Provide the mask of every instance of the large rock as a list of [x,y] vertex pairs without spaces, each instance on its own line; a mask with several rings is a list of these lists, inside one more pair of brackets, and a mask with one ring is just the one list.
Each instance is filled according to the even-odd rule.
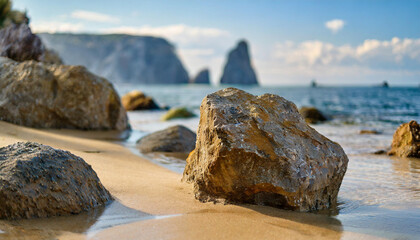
[[306,121],[307,122],[313,124],[314,124],[326,121],[327,119],[321,111],[314,107],[306,107],[304,106],[299,109],[300,114],[301,114]]
[[44,54],[41,59],[42,62],[49,64],[60,64],[60,65],[64,64],[64,63],[61,58],[56,51],[55,51],[51,49],[46,49],[44,52]]
[[190,83],[195,84],[210,84],[210,74],[208,69],[202,69],[195,77],[190,80]]
[[149,84],[186,84],[190,81],[188,74],[176,53],[175,47],[166,40],[162,38],[143,36],[134,36],[118,34],[103,35],[93,34],[48,34],[44,33],[39,35],[47,47],[56,50],[66,64],[86,66],[91,72],[106,78],[115,83],[119,82]]
[[105,79],[91,73],[81,66],[50,65],[32,61],[27,61],[20,63],[12,61],[7,61],[0,65],[0,120],[6,121],[25,126],[43,128],[66,128],[100,130],[114,129],[119,130],[124,130],[128,128],[126,112],[122,106],[118,95],[111,84]]
[[247,43],[243,40],[238,43],[238,45],[234,49],[229,52],[227,62],[224,68],[224,71],[220,83],[223,84],[234,84],[253,85],[257,85],[258,83],[256,75],[253,68],[251,64]]
[[307,125],[294,104],[277,95],[267,94],[260,96],[255,96],[234,88],[228,88],[209,95],[202,100],[200,119],[195,150],[189,155],[184,173],[183,180],[194,184],[195,197],[202,201],[211,201],[223,198],[229,202],[251,203],[271,205],[283,208],[303,211],[328,208],[336,203],[338,191],[347,168],[348,159],[342,148]]
[[127,111],[142,110],[149,110],[160,109],[159,107],[150,96],[146,96],[143,92],[135,90],[133,90],[122,97],[121,100],[124,107]]
[[401,157],[411,157],[420,158],[420,125],[415,121],[413,120],[408,123],[402,124],[396,131],[393,136],[393,142],[392,140],[391,150],[387,153],[390,155],[395,155]]
[[163,130],[152,133],[138,140],[137,145],[141,152],[147,153],[152,152],[178,152],[189,153],[194,149],[196,140],[196,134],[187,128],[178,124],[177,126],[170,127]]
[[28,142],[24,143],[21,142],[1,148],[0,149],[0,219],[34,218],[66,215],[79,213],[105,204],[112,200],[111,196],[101,183],[94,170],[82,159],[66,151],[60,150],[41,144]]
[[16,61],[34,60],[39,61],[43,55],[45,49],[39,37],[31,32],[30,28],[25,24],[16,25],[11,23],[9,26],[4,28],[0,30],[0,56],[7,57]]

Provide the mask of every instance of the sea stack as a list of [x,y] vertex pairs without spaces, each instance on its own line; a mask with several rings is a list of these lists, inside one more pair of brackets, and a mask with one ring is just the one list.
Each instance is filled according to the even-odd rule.
[[241,40],[234,49],[230,51],[228,55],[228,59],[224,69],[223,75],[220,82],[222,84],[228,84],[249,85],[258,85],[257,77],[251,64],[250,57],[248,49],[248,45],[245,40]]
[[336,205],[338,191],[347,168],[348,159],[340,145],[323,136],[308,125],[298,111],[295,104],[279,96],[272,94],[266,94],[259,96],[255,96],[235,88],[228,88],[208,95],[203,99],[200,109],[200,119],[195,150],[189,155],[183,176],[183,180],[194,184],[195,197],[201,201],[222,201],[241,203],[250,203],[262,205],[269,205],[282,208],[303,211],[308,211],[328,208]]
[[194,78],[190,79],[190,83],[195,84],[210,84],[210,76],[209,69],[204,69],[200,71]]

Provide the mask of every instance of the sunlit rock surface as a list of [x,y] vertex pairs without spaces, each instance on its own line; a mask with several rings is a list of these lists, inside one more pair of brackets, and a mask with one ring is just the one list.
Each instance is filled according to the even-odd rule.
[[402,157],[411,157],[420,158],[420,125],[414,120],[407,123],[402,124],[396,131],[393,136],[393,142],[392,140],[391,150],[387,153],[390,155],[394,155]]
[[230,84],[251,85],[257,85],[258,83],[257,78],[251,63],[250,56],[248,49],[248,45],[246,41],[242,40],[238,44],[234,49],[229,52],[227,62],[224,68],[223,74],[220,83],[223,84]]
[[183,180],[194,184],[195,197],[202,201],[211,201],[221,199],[234,202],[262,204],[303,211],[328,208],[336,203],[338,191],[347,168],[348,159],[342,148],[307,125],[294,104],[277,95],[267,94],[260,96],[255,96],[234,88],[228,88],[209,95],[203,99],[200,110],[200,120],[195,150],[188,157]]
[[299,109],[300,114],[301,114],[307,123],[315,124],[318,123],[326,121],[327,119],[321,111],[314,107],[306,107],[304,106]]
[[66,151],[60,150],[41,144],[29,142],[25,143],[21,142],[1,148],[0,150],[0,219],[7,219],[34,218],[44,217],[59,216],[79,213],[105,204],[112,200],[111,196],[101,183],[94,170],[82,159]]
[[127,111],[142,110],[149,110],[160,109],[159,107],[150,96],[146,96],[144,93],[140,91],[135,90],[128,93],[121,98],[122,103],[124,107]]
[[52,65],[31,61],[27,61],[20,63],[7,60],[0,64],[0,120],[31,127],[46,128],[65,128],[99,130],[113,129],[118,130],[124,130],[128,128],[127,115],[113,86],[105,79],[92,74],[83,66]]

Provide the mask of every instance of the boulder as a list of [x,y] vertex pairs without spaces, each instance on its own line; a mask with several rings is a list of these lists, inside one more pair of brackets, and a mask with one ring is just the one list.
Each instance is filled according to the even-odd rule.
[[135,90],[128,93],[121,98],[122,103],[124,107],[127,111],[142,110],[149,110],[160,109],[159,107],[150,96],[146,96],[143,92]]
[[194,78],[190,79],[190,83],[195,84],[210,84],[210,74],[208,69],[204,69],[200,71]]
[[43,55],[45,49],[39,37],[31,32],[30,28],[25,24],[15,25],[17,24],[10,24],[9,26],[4,28],[0,30],[0,56],[7,57],[16,61],[34,60],[39,61]]
[[49,146],[31,142],[22,142],[0,148],[0,219],[36,218],[76,214],[106,204],[112,200],[112,196],[110,194],[101,183],[94,170],[82,159],[66,151],[55,149]]
[[196,140],[196,134],[187,128],[178,124],[177,126],[170,127],[163,130],[152,133],[142,138],[137,141],[137,146],[141,152],[145,153],[154,152],[176,152],[189,153],[194,149]]
[[321,111],[314,107],[306,107],[304,106],[299,109],[300,114],[301,114],[306,121],[307,123],[314,124],[326,121],[327,119],[322,113]]
[[393,136],[393,140],[391,145],[391,149],[388,153],[388,155],[395,155],[401,157],[409,157],[420,158],[420,125],[415,121],[413,120],[408,123],[405,123],[399,126],[399,127],[396,131]]
[[6,61],[0,65],[0,120],[31,127],[44,128],[67,128],[91,130],[124,130],[128,128],[126,112],[122,106],[118,95],[111,84],[105,79],[91,73],[81,66],[51,65],[33,61],[27,61],[20,63],[12,61]]
[[340,146],[317,132],[306,123],[293,103],[279,96],[271,94],[255,96],[234,88],[228,88],[206,96],[202,102],[200,110],[200,119],[195,150],[189,155],[183,176],[183,181],[193,183],[196,198],[202,201],[217,201],[221,199],[228,202],[249,203],[274,206],[283,208],[303,211],[323,209],[336,205],[338,191],[347,168],[348,158]]
[[234,49],[229,52],[227,62],[224,68],[223,74],[220,83],[223,84],[231,84],[252,85],[257,85],[258,83],[256,75],[253,68],[251,64],[250,58],[248,50],[248,45],[246,41],[242,40],[237,45]]
[[179,108],[174,108],[170,109],[167,113],[162,116],[160,120],[165,121],[178,118],[189,118],[197,116],[186,108],[184,107],[177,107]]

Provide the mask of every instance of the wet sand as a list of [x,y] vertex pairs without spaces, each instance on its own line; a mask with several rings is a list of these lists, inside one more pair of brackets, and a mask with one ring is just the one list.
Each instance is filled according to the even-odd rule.
[[[1,147],[21,141],[33,141],[69,151],[81,157],[93,167],[103,184],[115,198],[121,208],[115,208],[112,214],[105,215],[107,209],[94,213],[86,213],[80,216],[62,217],[51,219],[39,219],[13,222],[5,221],[0,221],[0,239],[44,239],[48,238],[69,239],[84,239],[88,238],[97,239],[379,239],[374,236],[344,231],[340,221],[335,218],[320,214],[299,213],[261,206],[247,205],[226,205],[200,202],[195,200],[191,185],[180,181],[181,175],[168,170],[134,154],[127,148],[108,139],[117,139],[121,137],[113,133],[105,133],[63,130],[44,130],[34,129],[18,126],[0,121],[0,143]],[[138,218],[134,217],[129,221],[123,221],[128,217],[123,213],[132,211],[139,212]],[[118,209],[122,209],[122,214],[118,220]]]

